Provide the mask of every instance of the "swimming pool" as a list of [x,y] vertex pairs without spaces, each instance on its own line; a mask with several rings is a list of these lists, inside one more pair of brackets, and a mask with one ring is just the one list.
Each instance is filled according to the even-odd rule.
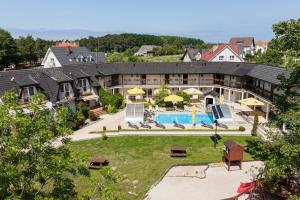
[[[173,124],[174,120],[175,121],[180,124],[192,124],[192,114],[187,114],[189,113],[183,114],[184,113],[180,113],[178,114],[159,114],[155,115],[154,120],[158,121],[159,123],[166,124]],[[210,114],[203,114],[197,113],[196,115],[196,119],[195,123],[200,125],[201,121],[202,121],[208,124],[213,124],[214,119],[212,115]]]

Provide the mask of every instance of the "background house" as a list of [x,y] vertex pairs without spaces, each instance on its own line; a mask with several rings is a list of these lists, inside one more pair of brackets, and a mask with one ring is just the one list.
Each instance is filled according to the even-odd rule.
[[152,45],[142,45],[139,50],[135,53],[135,56],[139,56],[150,57],[154,55],[154,51],[155,49],[159,49],[161,48],[160,46]]
[[260,51],[261,53],[265,53],[268,47],[268,42],[262,41],[258,41],[255,43],[256,47],[255,51],[258,52]]
[[242,55],[243,49],[241,46],[237,45],[230,45],[222,44],[220,45],[215,45],[212,49],[208,51],[203,54],[201,60],[207,62],[244,62],[244,61],[241,55]]
[[191,48],[187,48],[181,59],[184,63],[185,62],[200,61],[202,56],[205,52],[209,51],[209,49],[199,49]]
[[229,45],[238,45],[242,47],[243,48],[243,52],[242,56],[244,59],[246,55],[254,55],[255,49],[255,44],[254,37],[232,37],[229,42]]
[[65,65],[77,63],[98,63],[105,62],[106,58],[106,53],[102,52],[91,52],[88,48],[84,47],[63,45],[59,45],[59,46],[55,45],[55,46],[49,48],[42,62],[42,66],[45,68],[58,67]]

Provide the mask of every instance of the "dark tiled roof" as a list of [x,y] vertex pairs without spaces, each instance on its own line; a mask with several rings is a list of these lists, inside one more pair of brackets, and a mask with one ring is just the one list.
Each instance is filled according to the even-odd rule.
[[63,67],[12,71],[6,72],[0,72],[0,96],[6,91],[12,89],[17,89],[24,86],[31,85],[38,85],[52,102],[56,102],[59,88],[59,84],[62,82],[72,82],[79,78],[89,78],[93,87],[99,87],[99,82],[96,78],[101,75],[134,74],[184,74],[182,73],[191,74],[219,74],[239,76],[241,77],[246,76],[264,80],[273,84],[278,84],[281,82],[276,78],[282,74],[288,78],[289,72],[284,68],[282,68],[259,64],[220,62],[178,62],[158,63],[152,62],[154,63],[115,63],[87,64],[87,63],[79,65],[79,64],[68,65]]
[[61,65],[65,65],[69,64],[76,63],[76,58],[80,56],[82,56],[85,58],[89,56],[92,56],[93,60],[91,61],[85,61],[87,62],[96,63],[105,62],[106,56],[107,55],[103,52],[91,52],[88,48],[84,47],[71,47],[67,48],[57,47],[50,47],[51,50],[54,54],[60,63]]

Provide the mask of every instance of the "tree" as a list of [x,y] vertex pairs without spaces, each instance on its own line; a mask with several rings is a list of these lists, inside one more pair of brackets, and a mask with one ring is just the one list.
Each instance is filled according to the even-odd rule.
[[163,84],[162,84],[159,89],[159,92],[154,95],[155,103],[156,105],[161,106],[165,106],[164,98],[169,95],[170,95],[170,91],[169,91],[167,86]]
[[116,109],[118,109],[122,108],[123,100],[124,102],[124,97],[120,94],[119,93],[115,94],[110,93],[106,91],[102,88],[100,88],[99,93],[100,100],[104,108],[108,109],[108,106],[112,107]]
[[[298,63],[288,67],[292,70],[289,78],[282,76],[279,77],[281,84],[278,89],[282,90],[283,95],[276,99],[275,104],[276,109],[270,126],[275,128],[269,134],[269,140],[265,141],[258,140],[248,141],[247,150],[253,157],[255,159],[264,160],[265,165],[258,177],[261,181],[269,186],[273,189],[277,189],[289,196],[296,195],[300,195],[300,186],[299,181],[300,167],[300,96],[299,92],[300,84],[300,64]],[[287,124],[289,131],[286,132],[278,131],[283,124]]]
[[292,19],[287,21],[280,22],[273,25],[273,31],[275,35],[275,38],[271,40],[271,41],[268,46],[268,48],[265,54],[257,54],[256,57],[256,61],[259,63],[263,63],[277,65],[285,65],[285,67],[288,63],[284,61],[289,60],[291,57],[294,61],[294,59],[299,57],[300,55],[300,18],[296,20]]
[[122,62],[126,62],[126,56],[125,56],[121,53],[113,52],[115,53],[108,54],[107,61],[111,63]]
[[11,64],[15,64],[17,61],[17,49],[16,44],[10,33],[0,28],[0,70],[1,70],[5,67]]
[[[44,95],[39,93],[31,97],[29,105],[30,114],[25,114],[18,104],[18,97],[16,93],[12,92],[8,92],[2,97],[3,103],[0,104],[0,177],[0,199],[75,199],[77,195],[74,186],[72,176],[79,175],[89,175],[88,171],[84,163],[75,155],[69,150],[68,143],[71,141],[67,138],[71,132],[68,126],[67,118],[68,110],[64,107],[58,107],[55,113],[47,109],[41,109],[41,104],[45,99]],[[62,141],[62,145],[58,147],[54,146],[53,142],[58,140]]]
[[38,58],[35,49],[36,51],[35,41],[31,35],[29,35],[25,37],[20,37],[17,39],[16,40],[17,48],[20,55],[20,61],[23,62],[27,62],[31,64],[34,63],[36,63]]
[[258,114],[259,113],[255,112],[253,125],[252,130],[251,132],[253,136],[256,136],[257,134],[257,130],[259,121]]

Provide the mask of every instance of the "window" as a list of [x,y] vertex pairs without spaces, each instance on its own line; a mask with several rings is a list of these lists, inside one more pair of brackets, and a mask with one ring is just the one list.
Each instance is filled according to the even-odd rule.
[[234,60],[234,56],[232,54],[230,57],[230,60]]
[[62,94],[63,92],[65,97],[69,97],[70,95],[70,87],[69,83],[63,83],[60,88],[60,91]]
[[53,64],[54,62],[54,58],[50,58],[50,60]]
[[224,56],[219,56],[219,60],[221,61],[224,60]]
[[88,63],[89,62],[92,62],[93,60],[93,58],[90,54],[87,58]]
[[80,79],[79,82],[79,87],[83,89],[84,92],[87,91],[87,80],[85,79]]
[[27,103],[29,101],[29,97],[34,95],[35,94],[35,90],[34,86],[29,86],[31,87],[24,87],[22,91],[22,96],[25,103]]

